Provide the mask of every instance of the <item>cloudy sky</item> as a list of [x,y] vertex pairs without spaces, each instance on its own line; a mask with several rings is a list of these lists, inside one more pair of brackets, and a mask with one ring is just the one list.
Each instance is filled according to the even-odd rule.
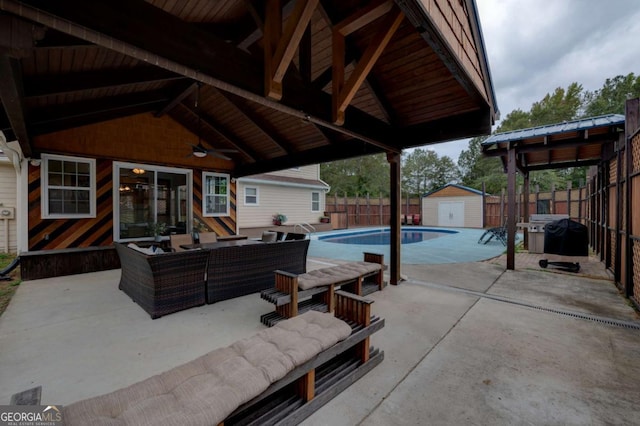
[[[476,0],[499,110],[502,118],[515,109],[529,110],[532,104],[559,87],[565,88],[573,82],[581,83],[584,90],[594,91],[600,88],[606,79],[630,73],[640,75],[640,0]],[[467,147],[467,140],[430,146],[441,156],[446,154],[456,160],[461,150]]]

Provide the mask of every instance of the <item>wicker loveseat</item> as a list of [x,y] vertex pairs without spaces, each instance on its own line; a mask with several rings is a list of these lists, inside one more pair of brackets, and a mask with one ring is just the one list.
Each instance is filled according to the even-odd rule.
[[306,272],[306,266],[307,254],[310,240],[298,240],[282,241],[260,244],[216,248],[210,251],[207,274],[207,303],[212,303],[261,291],[275,286],[275,270],[285,270],[292,273],[301,274]]
[[205,304],[205,275],[209,251],[199,250],[148,255],[119,243],[114,243],[120,260],[122,272],[119,288],[128,295],[148,313],[154,319],[178,311]]

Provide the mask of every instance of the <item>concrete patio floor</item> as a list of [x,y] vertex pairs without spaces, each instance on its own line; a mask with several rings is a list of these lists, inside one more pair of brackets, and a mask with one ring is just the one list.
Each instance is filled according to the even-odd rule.
[[[636,424],[640,397],[640,319],[609,280],[530,268],[517,256],[516,271],[505,271],[504,265],[487,262],[438,265],[403,265],[402,272],[409,280],[372,295],[374,313],[386,319],[386,327],[372,337],[372,344],[385,351],[385,361],[305,421],[304,425],[475,424]],[[168,369],[263,329],[258,317],[273,308],[256,294],[184,311],[153,320],[117,288],[120,270],[22,283],[6,312],[0,318],[0,404],[8,404],[11,394],[41,384],[44,404],[64,404],[117,389]],[[309,270],[324,266],[334,260],[310,259]]]

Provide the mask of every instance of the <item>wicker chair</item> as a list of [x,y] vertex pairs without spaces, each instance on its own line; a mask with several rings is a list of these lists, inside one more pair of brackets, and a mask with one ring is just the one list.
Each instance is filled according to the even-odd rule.
[[148,313],[154,319],[164,315],[204,304],[205,300],[205,275],[209,253],[205,250],[194,250],[175,253],[168,253],[153,255],[148,255],[128,247],[124,244],[114,243],[120,260],[122,272],[119,288],[128,295]]

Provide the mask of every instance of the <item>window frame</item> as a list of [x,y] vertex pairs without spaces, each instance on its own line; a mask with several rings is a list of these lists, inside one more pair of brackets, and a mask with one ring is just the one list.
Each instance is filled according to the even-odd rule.
[[[202,172],[202,196],[201,205],[203,217],[226,217],[230,216],[230,209],[231,187],[231,179],[229,174],[222,173],[208,172]],[[207,178],[213,178],[217,177],[221,177],[226,179],[227,194],[223,195],[217,194],[209,194],[204,191],[207,187]],[[207,212],[206,205],[206,201],[208,196],[226,197],[226,211],[223,213],[211,213]]]
[[[244,205],[247,206],[259,206],[259,187],[257,186],[245,186],[244,189]],[[256,202],[252,203],[247,202],[247,190],[250,189],[254,189],[255,191],[255,195],[250,196],[255,197],[255,201]]]
[[[96,160],[92,158],[76,157],[63,155],[49,154],[41,154],[41,219],[73,219],[96,218]],[[58,186],[53,185],[53,189],[72,190],[76,191],[80,190],[89,192],[89,213],[51,213],[49,209],[49,191],[52,187],[49,183],[49,160],[89,164],[89,187],[67,187],[63,185]]]
[[[321,200],[320,191],[311,191],[311,212],[320,212],[321,210]],[[317,202],[318,206],[317,209],[314,209],[314,203],[317,201],[314,201],[314,194],[317,194],[318,198]]]

